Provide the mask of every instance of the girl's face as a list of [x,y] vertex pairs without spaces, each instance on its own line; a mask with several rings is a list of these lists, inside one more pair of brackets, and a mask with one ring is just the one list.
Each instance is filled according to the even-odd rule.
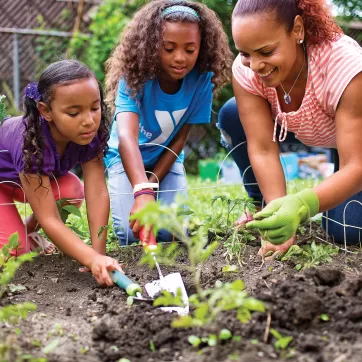
[[164,22],[162,45],[160,53],[161,71],[160,77],[170,82],[178,82],[186,76],[194,67],[197,61],[200,49],[201,36],[198,24],[194,23],[175,22]]
[[76,80],[69,84],[56,86],[54,93],[54,97],[51,103],[51,109],[43,110],[39,109],[43,116],[49,123],[52,136],[56,143],[66,143],[70,141],[80,145],[87,145],[92,141],[96,134],[100,124],[101,118],[101,101],[99,89],[97,81],[93,77],[84,79]]
[[[267,87],[276,87],[281,83],[286,80],[294,77],[294,73],[300,71],[300,66],[297,57],[297,48],[302,46],[298,45],[298,39],[304,39],[303,24],[300,17],[296,18],[294,29],[291,33],[287,32],[285,25],[281,25],[275,18],[273,11],[268,13],[256,14],[238,17],[233,19],[232,29],[233,37],[236,47],[240,52],[242,64],[256,73]],[[303,52],[300,53],[303,61]]]

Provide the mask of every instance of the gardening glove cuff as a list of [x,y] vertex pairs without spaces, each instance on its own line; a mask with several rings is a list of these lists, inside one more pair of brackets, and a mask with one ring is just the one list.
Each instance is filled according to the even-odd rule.
[[312,217],[316,215],[319,211],[319,200],[315,193],[313,189],[309,188],[310,189],[305,189],[301,191],[294,195],[300,200],[300,202],[305,206],[306,206],[308,213],[304,214],[301,218],[301,223],[304,223],[308,221],[310,217]]

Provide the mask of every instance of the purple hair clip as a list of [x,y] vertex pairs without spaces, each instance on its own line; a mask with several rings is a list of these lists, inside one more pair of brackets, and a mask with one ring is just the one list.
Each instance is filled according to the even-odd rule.
[[36,82],[31,82],[33,83],[29,83],[25,89],[25,96],[32,99],[36,102],[39,102],[41,98],[41,96],[38,89],[38,83]]

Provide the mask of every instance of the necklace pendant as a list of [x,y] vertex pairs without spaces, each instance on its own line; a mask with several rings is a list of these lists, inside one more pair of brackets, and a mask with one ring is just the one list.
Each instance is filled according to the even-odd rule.
[[289,94],[284,94],[284,100],[287,105],[291,104],[291,98]]

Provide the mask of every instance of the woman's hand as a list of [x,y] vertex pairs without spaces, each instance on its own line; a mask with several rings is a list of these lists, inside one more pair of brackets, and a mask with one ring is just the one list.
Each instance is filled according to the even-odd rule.
[[110,277],[109,272],[117,270],[122,273],[124,273],[119,263],[114,259],[110,257],[98,254],[94,257],[89,268],[96,280],[99,285],[104,286],[113,286],[114,284]]
[[[153,195],[145,194],[137,197],[136,197],[132,208],[130,212],[130,216],[142,210],[148,203],[153,202],[155,201],[155,197]],[[129,226],[132,231],[135,237],[138,237],[140,231],[142,227],[139,221],[140,220],[130,220]],[[149,230],[151,230],[151,226],[147,226],[147,230],[148,230],[145,234],[145,238],[147,239],[149,236]],[[143,241],[148,242],[148,240]]]
[[248,222],[246,225],[247,228],[258,229],[264,239],[276,245],[283,244],[291,239],[295,234],[299,225],[309,220],[309,218],[315,215],[319,212],[319,202],[318,198],[312,189],[306,189],[304,190],[292,195],[288,195],[271,201],[263,210],[254,215],[254,221]]

